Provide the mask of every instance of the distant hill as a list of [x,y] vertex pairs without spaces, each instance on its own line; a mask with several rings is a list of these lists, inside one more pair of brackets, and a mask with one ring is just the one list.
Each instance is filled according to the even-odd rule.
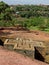
[[26,18],[36,16],[37,17],[41,16],[45,17],[49,17],[49,5],[11,5],[11,7],[13,7],[16,12],[19,12],[19,15],[22,17],[28,17]]

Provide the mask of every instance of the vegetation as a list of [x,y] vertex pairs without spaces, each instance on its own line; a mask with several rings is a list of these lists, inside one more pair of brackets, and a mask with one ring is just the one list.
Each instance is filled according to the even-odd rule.
[[5,3],[1,1],[0,4],[0,26],[3,27],[9,27],[13,26],[16,27],[18,23],[20,26],[21,24],[21,26],[26,28],[29,29],[36,30],[49,31],[49,6],[48,5],[46,6],[47,5],[43,6],[39,5],[40,6],[34,5],[20,5],[14,6],[10,6]]
[[17,12],[18,11],[20,16],[23,17],[27,17],[27,18],[36,16],[37,17],[41,16],[45,17],[49,17],[49,5],[42,5],[44,6],[40,5],[25,5],[21,6],[23,5],[19,5],[15,7],[15,11]]
[[0,2],[0,20],[7,20],[5,21],[10,20],[12,20],[12,14],[13,10],[9,8],[11,7],[3,2]]

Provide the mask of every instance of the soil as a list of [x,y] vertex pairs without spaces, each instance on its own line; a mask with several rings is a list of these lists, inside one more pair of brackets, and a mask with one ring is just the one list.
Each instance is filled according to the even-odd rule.
[[39,31],[33,31],[35,30],[30,31],[20,30],[20,31],[9,29],[11,30],[5,29],[4,30],[0,30],[0,36],[4,36],[14,38],[18,36],[18,37],[27,38],[32,38],[34,40],[45,41],[49,41],[49,33],[46,33],[42,31],[43,32]]
[[33,59],[35,60],[31,60],[31,59],[20,54],[16,52],[7,50],[8,49],[4,49],[4,47],[0,46],[0,65],[49,65],[49,64],[46,64],[46,63]]

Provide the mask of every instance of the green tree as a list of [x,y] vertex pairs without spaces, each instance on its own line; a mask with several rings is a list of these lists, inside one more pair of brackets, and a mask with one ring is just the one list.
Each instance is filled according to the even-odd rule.
[[8,5],[2,1],[0,3],[0,20],[7,20],[5,21],[10,20],[12,20],[12,16],[14,16],[12,14],[13,10],[11,9],[9,5]]

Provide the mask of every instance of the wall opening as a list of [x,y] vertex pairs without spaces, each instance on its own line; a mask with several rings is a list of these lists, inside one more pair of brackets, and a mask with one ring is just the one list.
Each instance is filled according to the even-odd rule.
[[0,39],[0,46],[4,46],[4,42]]
[[35,47],[35,59],[39,60],[44,62],[44,58]]

